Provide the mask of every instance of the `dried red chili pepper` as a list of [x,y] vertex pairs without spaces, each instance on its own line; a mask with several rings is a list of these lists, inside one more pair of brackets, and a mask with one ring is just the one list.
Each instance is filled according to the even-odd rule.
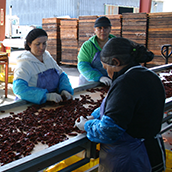
[[[69,139],[65,134],[65,133],[72,136],[76,136],[79,133],[85,133],[85,131],[82,131],[75,127],[74,128],[75,120],[81,116],[81,115],[85,117],[91,114],[95,108],[99,107],[103,99],[106,89],[102,88],[103,89],[98,89],[91,89],[92,93],[93,92],[99,91],[101,98],[95,101],[91,99],[91,96],[87,95],[81,95],[81,99],[77,98],[71,101],[66,100],[60,104],[63,105],[49,110],[47,110],[42,107],[57,105],[52,103],[48,102],[42,105],[34,105],[30,106],[24,111],[17,114],[12,114],[12,116],[0,119],[0,129],[1,133],[0,138],[3,144],[0,144],[0,161],[2,165],[14,160],[19,159],[30,154],[36,143],[40,142],[43,144],[48,144],[48,147],[63,141]],[[88,108],[83,107],[85,104],[89,104]],[[73,131],[78,132],[73,134]]]

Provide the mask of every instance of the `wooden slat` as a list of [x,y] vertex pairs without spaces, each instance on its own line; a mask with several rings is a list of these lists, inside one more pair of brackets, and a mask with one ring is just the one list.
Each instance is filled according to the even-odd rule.
[[73,19],[69,19],[61,20],[60,23],[61,26],[70,26],[68,25],[73,26],[77,26],[78,22],[78,19],[77,19],[71,18]]
[[[118,15],[106,15],[110,20],[112,24],[111,30],[111,34],[124,37],[136,42],[144,45],[155,54],[155,58],[149,64],[161,65],[165,63],[165,61],[162,57],[161,52],[161,47],[165,44],[172,44],[172,12],[165,12],[161,13],[149,13],[151,14],[143,13],[125,13]],[[56,59],[60,57],[61,59],[63,51],[63,61],[67,63],[67,57],[71,64],[72,62],[72,56],[73,54],[74,61],[80,48],[84,42],[94,35],[94,23],[96,19],[101,16],[94,15],[92,16],[79,16],[78,20],[77,18],[71,19],[61,19],[53,18],[43,19],[42,22],[43,29],[47,30],[48,38],[47,47],[54,56],[55,50],[57,55]],[[77,53],[73,51],[72,50],[78,51]],[[170,58],[169,62],[172,60]],[[56,47],[56,51],[54,47]]]
[[60,35],[61,39],[78,39],[77,28],[73,29],[75,28],[71,29],[67,29],[61,28]]
[[158,13],[149,13],[149,18],[158,18],[171,17],[172,13],[170,12],[160,12]]
[[64,46],[68,46],[77,47],[78,45],[78,40],[70,39],[62,39],[61,41],[61,45]]
[[[94,16],[79,16],[79,23],[78,30],[79,30],[78,34],[78,38],[79,42],[80,42],[81,39],[83,43],[84,42],[88,40],[88,39],[94,35],[94,26],[95,20],[99,17],[96,15]],[[79,44],[78,45],[79,49],[80,48],[82,44],[79,43]]]
[[74,52],[71,53],[68,49],[68,51],[62,51],[62,58],[61,63],[62,61],[64,65],[66,61],[67,64],[70,63],[74,65],[76,65],[77,61],[77,59],[78,51]]
[[74,18],[72,19],[62,20],[61,23],[60,28],[61,46],[61,62],[65,63],[70,61],[71,65],[73,62],[74,64],[76,63],[76,59],[78,52],[78,19]]
[[122,37],[126,38],[138,43],[142,44],[146,46],[147,42],[147,14],[145,13],[124,13],[122,16]]
[[47,46],[47,50],[57,62],[58,63],[60,63],[61,58],[61,54],[59,52],[61,51],[60,38],[60,29],[59,24],[60,26],[60,20],[62,19],[54,18],[43,18],[42,21],[42,28],[47,32],[48,36]]
[[[155,55],[154,59],[150,62],[146,63],[149,65],[155,66],[164,65],[165,63],[165,59],[161,56],[157,56]],[[172,57],[168,59],[168,63],[172,63]]]
[[[151,63],[152,64],[161,65],[165,64],[165,59],[162,57],[161,52],[161,47],[165,44],[172,44],[172,13],[170,12],[168,13],[152,13],[148,14],[149,19],[149,23],[147,24],[149,25],[148,32],[148,42],[147,46],[149,50],[150,50],[154,53],[155,57]],[[169,63],[172,62],[171,58],[168,59]]]
[[145,19],[147,17],[147,13],[123,13],[122,16],[122,18],[126,18],[130,19],[128,18],[135,19],[139,19],[137,18],[141,19]]
[[60,19],[56,18],[43,18],[42,20],[42,24],[47,24],[52,23],[56,24],[56,23],[60,22]]

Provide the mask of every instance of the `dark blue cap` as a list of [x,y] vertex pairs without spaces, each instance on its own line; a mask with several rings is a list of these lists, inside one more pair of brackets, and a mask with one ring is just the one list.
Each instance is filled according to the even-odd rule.
[[100,17],[96,19],[94,27],[100,27],[107,26],[111,26],[111,22],[110,21],[107,17],[103,16]]

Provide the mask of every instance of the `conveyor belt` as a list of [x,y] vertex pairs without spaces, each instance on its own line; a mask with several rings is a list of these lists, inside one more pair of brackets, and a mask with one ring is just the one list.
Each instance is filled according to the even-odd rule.
[[[51,165],[80,152],[84,150],[85,150],[85,158],[82,160],[68,167],[63,170],[64,172],[71,171],[81,166],[82,166],[90,161],[90,158],[95,158],[96,156],[96,143],[91,142],[87,139],[86,134],[82,134],[62,142],[48,148],[32,154],[18,160],[16,160],[1,167],[0,166],[0,171],[17,172],[31,172],[36,172],[50,166]],[[18,113],[18,110],[22,111],[27,108],[26,107],[32,105],[26,101],[20,100],[14,103],[2,106],[0,106],[0,111],[7,111],[5,112],[13,111],[17,111]],[[93,84],[87,84],[83,86],[75,88],[74,91],[74,98],[81,94],[83,94],[87,92],[85,90],[99,86],[100,86],[100,83],[95,83]],[[7,114],[2,114],[5,115]]]
[[[164,140],[165,148],[171,151],[172,149],[172,123],[168,123],[169,120],[172,119],[172,115],[168,115],[167,117],[168,112],[172,109],[172,97],[168,98],[167,98],[165,103],[164,116],[162,123],[162,126],[161,133]],[[163,65],[151,68],[149,69],[157,73],[161,73],[159,72],[164,71],[171,69],[172,69],[172,64],[167,64]]]
[[[86,154],[84,159],[62,170],[63,172],[67,171],[65,172],[71,171],[78,168],[83,165],[89,162],[91,157],[95,158],[96,156],[96,143],[91,142],[87,139],[86,134],[82,134],[77,136],[63,142],[57,144],[46,149],[30,155],[18,160],[16,160],[12,162],[1,167],[0,166],[0,171],[11,172],[36,172],[52,165],[63,160],[63,159],[67,158],[84,150],[85,150]],[[25,106],[30,104],[25,101],[19,101],[9,105],[1,106],[0,107],[0,111],[4,110],[13,109],[20,106]],[[87,89],[94,88],[100,86],[100,83],[96,83],[92,84],[87,84],[83,86],[75,88],[74,93],[76,94],[80,92],[84,91]],[[172,68],[172,64],[166,64],[168,65],[157,66],[159,67],[150,68],[150,70],[157,72],[158,72]],[[166,101],[165,108],[165,112],[166,112],[172,109],[172,98],[167,98]],[[161,132],[164,133],[171,129],[172,127],[171,125],[166,125]],[[165,117],[163,121],[166,124],[166,121],[172,118],[171,115],[169,118]]]

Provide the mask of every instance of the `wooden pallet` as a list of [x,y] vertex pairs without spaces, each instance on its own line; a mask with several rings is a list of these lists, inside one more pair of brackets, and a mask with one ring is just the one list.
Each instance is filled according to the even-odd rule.
[[61,40],[64,39],[76,39],[77,41],[78,37],[78,19],[72,18],[73,19],[69,19],[61,20],[60,23],[60,34]]
[[122,37],[129,39],[140,44],[142,44],[146,46],[147,42],[147,13],[125,13],[123,14],[122,15]]
[[[165,64],[165,60],[161,54],[161,47],[165,44],[172,44],[172,12],[166,12],[168,13],[162,12],[164,13],[124,13],[121,15],[106,15],[111,21],[112,25],[112,29],[111,33],[117,36],[121,36],[123,37],[144,45],[150,50],[154,53],[155,57],[151,62],[147,63],[148,65],[153,66]],[[48,35],[47,49],[53,57],[58,63],[62,61],[62,63],[70,63],[77,64],[77,55],[82,44],[86,41],[92,36],[94,35],[94,26],[95,20],[101,16],[94,15],[92,16],[79,16],[79,19],[63,19],[53,18],[43,19],[42,22],[43,29],[47,31]],[[168,58],[169,63],[172,63],[172,58]],[[63,57],[60,56],[63,55]]]
[[63,64],[67,64],[76,65],[77,63],[78,45],[78,19],[74,18],[71,19],[61,20],[60,25],[60,29],[61,47],[61,62],[59,62]]
[[92,15],[94,16],[79,16],[79,28],[78,26],[79,32],[78,34],[79,38],[78,49],[80,49],[80,48],[84,42],[88,40],[88,39],[94,35],[94,26],[95,20],[99,17],[96,15]]
[[[166,44],[172,44],[172,12],[164,12],[162,13],[152,13],[148,14],[149,21],[148,26],[149,24],[148,31],[148,49],[152,51],[153,52],[155,56],[152,62],[149,62],[152,64],[161,65],[165,64],[165,59],[162,57],[161,52],[161,47]],[[170,58],[168,59],[169,63],[172,63],[172,58]]]
[[61,60],[61,48],[60,31],[60,19],[56,18],[43,18],[42,21],[42,28],[47,32],[48,36],[47,46],[47,50],[57,62],[59,64]]

